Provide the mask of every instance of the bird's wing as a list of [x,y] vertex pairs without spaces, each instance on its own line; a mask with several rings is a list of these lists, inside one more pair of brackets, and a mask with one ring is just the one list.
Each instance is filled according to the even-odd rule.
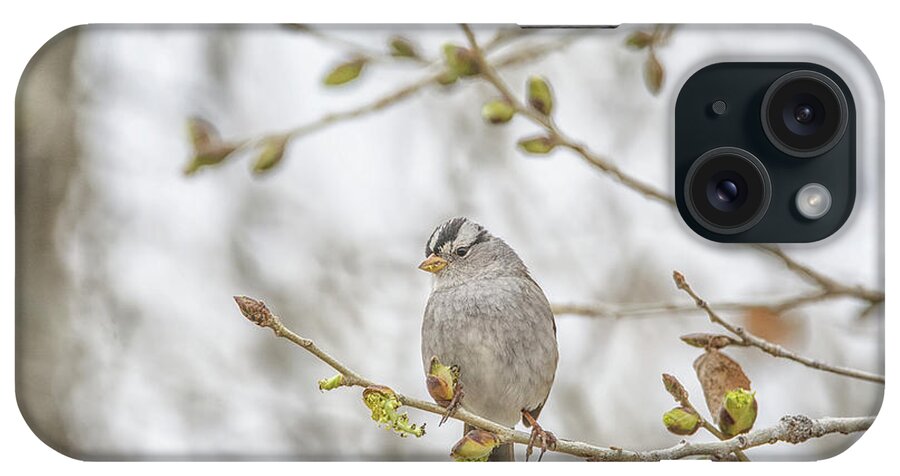
[[[554,337],[557,333],[557,329],[554,315],[545,294],[539,284],[527,273],[526,276],[530,282],[534,284],[539,293],[543,296],[545,301],[547,301],[547,313],[551,321]],[[549,396],[549,390],[548,394],[542,403],[533,409],[525,409],[536,422]],[[532,426],[523,415],[522,422],[526,428]]]
[[[555,321],[555,317],[549,304],[549,301],[547,301],[547,304],[549,312],[548,312],[551,322],[554,335],[557,333],[557,329]],[[534,284],[537,289],[546,301],[546,296],[539,284],[532,278],[530,274],[526,273],[526,276],[530,282]]]

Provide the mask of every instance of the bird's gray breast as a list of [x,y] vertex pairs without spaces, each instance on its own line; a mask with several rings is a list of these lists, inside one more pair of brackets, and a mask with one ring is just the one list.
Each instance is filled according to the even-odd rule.
[[547,399],[554,378],[558,356],[553,318],[549,304],[540,288],[527,276],[472,281],[460,285],[433,291],[426,308],[422,331],[422,357],[426,371],[432,356],[436,356],[446,365],[459,365],[465,394],[462,405],[477,414],[512,427],[521,417],[521,409],[533,410]]

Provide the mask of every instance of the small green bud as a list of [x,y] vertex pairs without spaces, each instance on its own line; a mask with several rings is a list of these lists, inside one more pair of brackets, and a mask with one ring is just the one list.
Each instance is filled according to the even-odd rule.
[[459,77],[477,76],[480,72],[480,66],[474,54],[469,49],[451,44],[445,44],[443,50],[445,62],[449,69],[453,70]]
[[396,411],[402,404],[394,391],[388,387],[382,386],[369,386],[363,392],[363,402],[371,410],[371,418],[386,429],[394,431],[401,437],[405,437],[410,434],[417,437],[425,435],[424,424],[420,426],[410,424],[407,413],[399,413]]
[[212,144],[203,149],[197,150],[184,170],[185,175],[190,175],[194,173],[202,167],[216,165],[222,162],[232,153],[236,150],[236,146],[229,144]]
[[192,145],[195,150],[204,149],[214,142],[218,142],[219,138],[216,129],[211,123],[204,119],[199,117],[190,117],[187,122],[187,126]]
[[663,66],[658,59],[655,53],[651,51],[644,64],[644,77],[647,88],[654,95],[659,93],[662,87],[665,75]]
[[221,163],[232,153],[237,149],[237,145],[222,142],[215,128],[210,122],[198,117],[188,118],[187,127],[193,150],[193,155],[184,170],[185,175],[190,175],[194,173],[202,167],[215,165]]
[[325,391],[332,390],[339,387],[343,385],[343,374],[338,374],[334,376],[326,379],[319,380],[318,384],[320,391]]
[[447,69],[446,71],[440,74],[437,78],[438,83],[444,86],[448,86],[454,84],[458,80],[459,76],[455,71],[451,69]]
[[390,50],[390,54],[395,57],[404,58],[419,58],[420,56],[412,42],[405,38],[398,36],[392,38],[389,43]]
[[628,36],[625,42],[626,46],[636,49],[643,49],[649,46],[653,43],[653,35],[649,33],[641,31],[637,31]]
[[451,457],[456,461],[486,461],[493,449],[500,445],[501,443],[498,437],[492,433],[479,429],[475,429],[470,431],[461,439],[455,444],[451,451]]
[[288,137],[286,136],[279,136],[268,139],[263,146],[263,149],[258,156],[253,165],[253,171],[256,173],[261,173],[269,170],[277,165],[283,158]]
[[539,76],[531,76],[528,80],[527,85],[528,95],[527,95],[529,104],[537,111],[544,115],[551,115],[553,104],[553,98],[549,83],[543,78]]
[[454,373],[453,369],[441,363],[437,357],[433,356],[430,363],[430,367],[426,379],[427,388],[429,393],[436,402],[443,406],[448,406],[453,398],[458,375]]
[[754,392],[749,391],[742,388],[737,388],[726,393],[723,402],[723,406],[720,412],[719,419],[719,426],[723,433],[729,436],[733,436],[748,432],[753,426],[757,417],[758,407]]
[[483,118],[492,124],[501,124],[510,121],[514,116],[516,111],[512,104],[503,99],[496,99],[488,102],[483,105],[481,112]]
[[692,435],[698,430],[701,425],[699,414],[689,408],[680,406],[667,411],[663,416],[663,422],[669,432],[679,435]]
[[526,152],[533,154],[546,154],[550,152],[555,148],[557,144],[552,138],[544,136],[535,136],[520,140],[518,143],[519,148]]
[[345,84],[359,77],[367,63],[367,59],[363,58],[359,58],[339,65],[330,71],[326,76],[322,82],[327,86],[336,86]]

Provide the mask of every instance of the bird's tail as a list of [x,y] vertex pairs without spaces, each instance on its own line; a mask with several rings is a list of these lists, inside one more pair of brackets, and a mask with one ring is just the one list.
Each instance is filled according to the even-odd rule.
[[[509,461],[515,461],[514,450],[514,443],[504,443],[495,448],[488,457],[488,461],[496,462]],[[467,433],[476,428],[467,424],[464,424],[464,428],[463,435],[466,435]]]

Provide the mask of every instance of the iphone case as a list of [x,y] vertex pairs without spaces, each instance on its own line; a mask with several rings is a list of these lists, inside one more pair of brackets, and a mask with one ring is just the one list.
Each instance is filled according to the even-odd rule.
[[[200,459],[415,460],[483,459],[500,444],[515,443],[515,458],[523,461],[531,435],[535,461],[545,445],[544,460],[816,460],[838,455],[857,440],[879,411],[884,389],[884,297],[883,98],[878,76],[860,51],[834,31],[809,25],[622,25],[613,27],[249,25],[193,26],[89,25],[63,31],[36,53],[19,83],[16,113],[16,391],[21,413],[37,437],[59,453],[86,460]],[[816,243],[781,245],[717,244],[686,227],[673,202],[674,101],[687,78],[707,65],[731,61],[810,62],[831,69],[849,85],[856,111],[857,189],[852,215],[837,233]],[[466,411],[466,369],[423,366],[422,323],[433,279],[416,268],[439,236],[434,227],[461,215],[478,223],[514,248],[553,307],[559,357],[551,392],[538,416],[543,434],[519,423],[514,431]],[[511,365],[486,354],[474,357],[497,371],[497,385],[510,385]],[[437,393],[451,400],[462,389],[462,407],[442,426]]]

